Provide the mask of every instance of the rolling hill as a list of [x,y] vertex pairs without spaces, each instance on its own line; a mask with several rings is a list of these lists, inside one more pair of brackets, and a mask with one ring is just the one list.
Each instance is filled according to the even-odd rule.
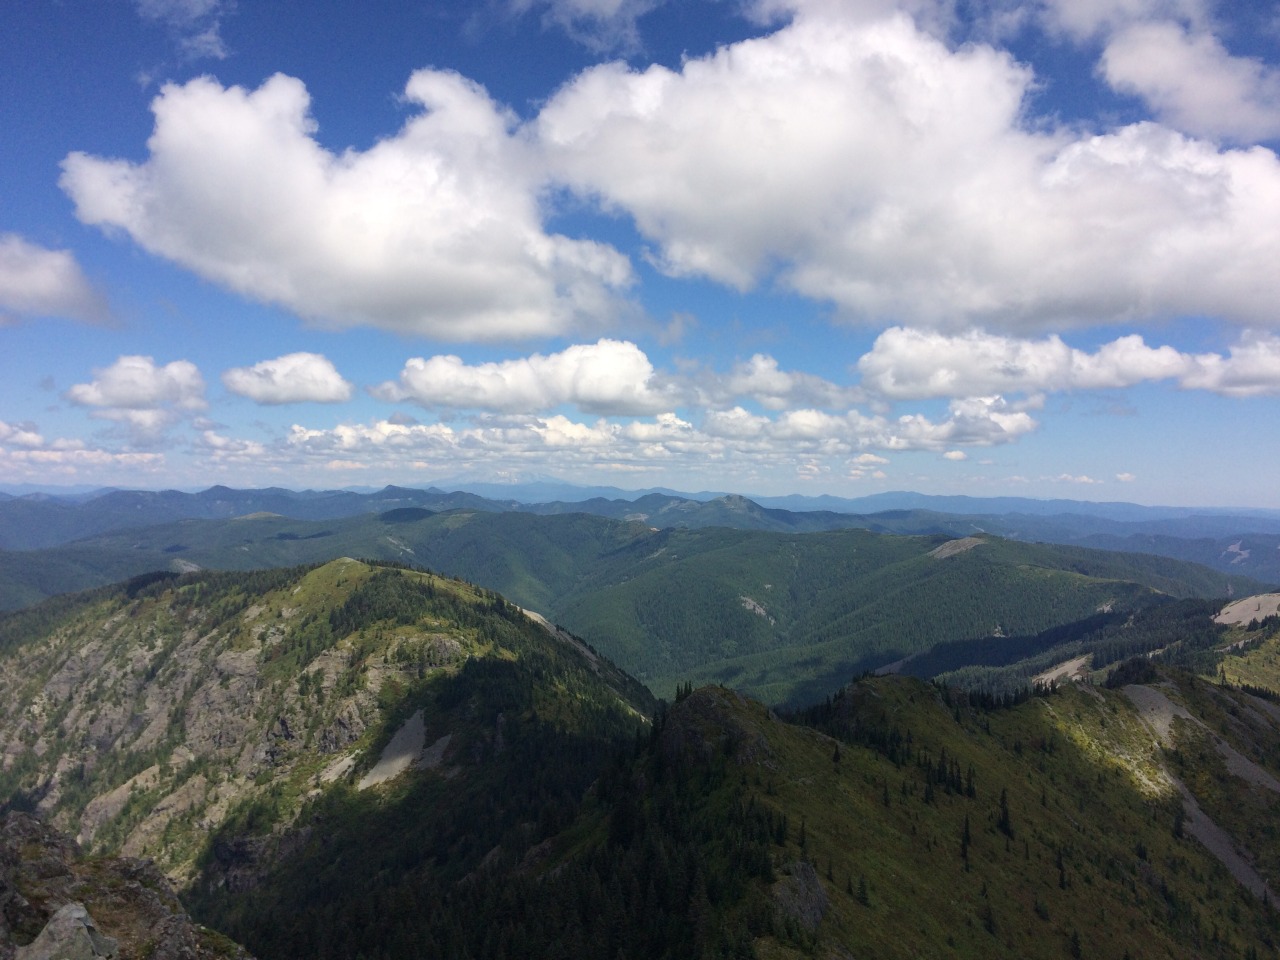
[[1259,583],[1168,559],[985,538],[899,537],[857,529],[795,535],[715,527],[654,529],[642,523],[575,514],[540,516],[526,513],[458,510],[441,513],[402,506],[380,514],[321,521],[293,520],[269,514],[226,520],[193,520],[111,534],[53,549],[0,555],[0,577],[11,603],[38,590],[66,589],[152,570],[247,569],[321,562],[340,556],[396,561],[457,576],[493,590],[581,635],[590,636],[604,653],[667,697],[683,679],[728,683],[772,702],[805,702],[829,693],[863,670],[878,669],[946,642],[1031,635],[1093,616],[1101,610],[1133,611],[1165,597],[1223,597],[1261,592]]
[[[737,529],[789,533],[858,529],[909,535],[983,535],[1128,552],[1151,553],[1199,563],[1271,583],[1280,583],[1280,516],[1276,512],[1149,507],[1133,504],[1011,498],[940,497],[905,493],[882,494],[852,500],[833,497],[778,497],[753,500],[738,495],[680,494],[673,491],[632,492],[546,483],[508,486],[479,484],[457,489],[387,487],[377,491],[293,491],[279,488],[236,490],[219,485],[196,493],[109,490],[69,497],[38,493],[0,497],[0,550],[29,551],[59,546],[81,539],[192,519],[227,519],[268,512],[293,519],[332,520],[404,509],[524,512],[543,516],[583,513],[662,528],[724,526]],[[33,602],[34,594],[27,592],[20,602]]]

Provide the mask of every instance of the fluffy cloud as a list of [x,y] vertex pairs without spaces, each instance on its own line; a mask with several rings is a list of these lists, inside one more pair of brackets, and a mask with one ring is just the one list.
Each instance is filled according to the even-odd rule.
[[263,444],[256,441],[226,437],[213,430],[203,430],[200,437],[200,444],[216,463],[254,464],[259,463],[268,456],[268,448]]
[[0,323],[6,319],[6,314],[29,317],[62,317],[91,322],[104,320],[107,312],[101,296],[93,289],[73,255],[67,250],[50,250],[31,243],[16,234],[0,234]]
[[1188,389],[1204,389],[1230,397],[1243,397],[1280,394],[1280,337],[1268,333],[1248,332],[1231,348],[1226,356],[1215,354],[1196,355],[1193,367],[1181,378],[1180,385]]
[[1009,443],[1038,428],[1038,423],[1029,413],[998,396],[954,400],[950,403],[947,419],[936,423],[921,415],[906,415],[899,417],[894,429],[880,444],[884,449],[906,450],[911,449],[939,450],[954,446],[991,446]]
[[11,424],[0,420],[0,444],[17,446],[27,448],[36,448],[44,446],[45,440],[32,424]]
[[894,316],[916,325],[962,329],[977,323],[1016,332],[1191,312],[1218,315],[1255,325],[1277,322],[1272,306],[1280,291],[1280,162],[1266,150],[1223,151],[1149,122],[1086,138],[1071,130],[1029,130],[1024,123],[1024,101],[1035,79],[1003,52],[975,43],[953,51],[902,15],[860,21],[841,4],[808,4],[785,28],[685,62],[678,72],[656,65],[639,72],[617,62],[589,69],[569,83],[542,110],[535,129],[556,174],[578,191],[632,217],[670,275],[707,277],[743,290],[768,281],[837,305],[847,316],[870,319]]
[[307,93],[301,81],[277,74],[255,90],[224,88],[208,76],[165,88],[151,105],[156,119],[148,159],[140,164],[73,153],[64,160],[61,182],[83,222],[124,231],[143,247],[246,296],[282,305],[316,321],[335,326],[369,325],[452,340],[550,335],[615,316],[621,308],[616,294],[632,281],[629,262],[609,246],[544,232],[537,197],[543,185],[540,159],[512,130],[515,120],[476,85],[451,72],[424,70],[412,75],[404,99],[423,108],[397,133],[367,150],[334,154],[318,144]]
[[1093,354],[1069,347],[1057,335],[1035,341],[994,335],[978,330],[955,336],[926,331],[894,327],[879,335],[871,351],[857,362],[866,388],[891,399],[916,399],[932,397],[969,397],[990,394],[1028,394],[1085,389],[1115,389],[1169,379],[1184,389],[1198,389],[1238,397],[1280,393],[1280,337],[1249,331],[1226,354],[1186,354],[1168,346],[1150,347],[1137,335],[1126,336],[1103,345]]
[[[916,413],[897,417],[869,416],[855,410],[839,414],[810,409],[786,411],[773,420],[737,408],[723,412],[711,411],[703,419],[702,429],[710,436],[746,444],[740,449],[751,449],[754,442],[760,450],[787,451],[789,455],[810,451],[834,455],[850,455],[863,448],[890,451],[928,450],[939,451],[954,445],[991,446],[1012,442],[1037,428],[1037,422],[1025,411],[999,397],[953,400],[944,419],[936,421]],[[864,467],[888,462],[876,454],[862,453],[854,461]]]
[[632,342],[603,339],[594,344],[574,345],[559,353],[469,366],[456,356],[446,355],[408,360],[397,383],[386,383],[374,389],[375,396],[388,401],[410,400],[428,408],[473,409],[506,412],[542,412],[567,403],[594,414],[650,414],[670,407],[674,398],[670,388],[659,383],[648,357]]
[[0,448],[0,463],[14,476],[46,482],[50,475],[76,476],[81,468],[92,468],[92,477],[100,480],[104,477],[99,471],[105,468],[126,468],[126,476],[136,477],[138,469],[160,467],[164,462],[164,456],[158,453],[136,452],[122,452],[73,446],[69,447],[55,447],[16,451]]
[[[845,318],[962,330],[975,325],[1017,333],[1174,315],[1212,315],[1253,327],[1274,326],[1280,282],[1280,161],[1265,148],[1224,150],[1151,122],[1084,137],[1078,129],[1027,123],[1026,102],[1037,78],[1008,54],[980,42],[951,47],[941,38],[953,5],[926,0],[908,6],[916,19],[879,0],[763,1],[751,6],[759,16],[795,15],[777,31],[686,60],[679,69],[601,64],[570,80],[527,126],[457,74],[423,69],[410,78],[404,99],[423,108],[398,132],[365,151],[332,152],[320,143],[302,82],[278,74],[252,92],[204,78],[165,87],[154,103],[155,129],[142,164],[70,154],[61,181],[84,222],[124,231],[145,248],[241,293],[334,326],[370,325],[456,341],[559,335],[616,319],[633,276],[629,261],[609,245],[548,233],[540,201],[563,188],[634,220],[662,270],[673,276],[704,277],[743,290],[771,284],[835,305]],[[1148,98],[1166,118],[1191,130],[1244,138],[1276,130],[1276,75],[1253,62],[1232,57],[1211,35],[1200,3],[1139,1],[1055,3],[1040,16],[1076,38],[1104,37],[1106,76]],[[570,24],[598,18],[632,23],[650,0],[517,0]]]
[[1155,110],[1160,119],[1190,133],[1245,142],[1280,137],[1280,71],[1255,60],[1232,56],[1217,38],[1208,33],[1192,34],[1173,21],[1135,24],[1114,35],[1106,45],[1099,68],[1112,88],[1144,98]]
[[1077,389],[1117,388],[1186,374],[1194,361],[1170,347],[1148,348],[1140,336],[1127,336],[1102,347],[1095,355],[1070,348],[1057,335],[1036,341],[994,335],[978,330],[955,336],[928,331],[895,327],[880,334],[871,351],[857,362],[866,387],[888,398],[964,397],[998,393],[1034,393]]
[[797,371],[783,371],[774,357],[757,353],[747,361],[736,365],[728,375],[718,379],[705,391],[709,402],[721,404],[739,398],[749,398],[771,410],[780,410],[798,406],[847,407],[861,398],[861,391],[839,386],[817,376]]
[[87,476],[101,483],[111,471],[119,468],[123,477],[137,478],[139,471],[147,472],[164,465],[164,456],[158,453],[109,450],[89,447],[84,441],[72,438],[46,439],[32,423],[13,424],[0,420],[0,469],[8,479],[48,483],[51,477],[70,479]]
[[190,361],[180,360],[160,366],[149,356],[122,356],[110,367],[94,370],[95,379],[89,383],[73,385],[66,393],[66,398],[75,404],[91,408],[93,417],[127,424],[139,438],[153,438],[187,414],[204,409],[207,405],[204,397],[205,385],[199,370]]
[[467,367],[455,356],[410,360],[399,384],[383,384],[374,394],[388,400],[412,399],[427,406],[500,410],[542,410],[568,401],[589,412],[642,414],[684,405],[710,409],[730,418],[742,400],[775,412],[797,408],[845,409],[865,398],[862,389],[840,386],[814,374],[782,369],[776,358],[760,353],[722,373],[686,365],[677,373],[655,373],[646,355],[632,343],[603,340],[592,346],[575,346],[558,355]]
[[343,424],[327,429],[294,425],[277,456],[282,462],[324,464],[338,459],[383,468],[426,465],[456,471],[482,466],[488,469],[528,467],[554,457],[556,471],[632,469],[636,470],[675,469],[687,477],[703,474],[708,481],[722,485],[734,477],[764,476],[773,471],[794,472],[795,464],[836,465],[844,472],[867,477],[889,461],[875,451],[930,451],[942,454],[962,446],[989,446],[1010,443],[1038,426],[1030,416],[997,397],[952,402],[944,418],[935,420],[919,415],[890,418],[849,411],[840,415],[817,410],[793,410],[771,418],[739,409],[708,412],[696,421],[669,412],[621,424],[603,418],[586,423],[558,414],[548,416],[514,415],[480,417],[465,425],[393,422],[385,419],[366,424]]
[[1061,32],[1078,43],[1102,41],[1099,75],[1116,90],[1143,98],[1160,119],[1187,133],[1247,143],[1276,137],[1280,132],[1280,73],[1260,61],[1232,55],[1214,31],[1217,25],[1213,0],[1043,0],[1039,19],[1052,32]]
[[331,362],[324,356],[305,352],[299,352],[260,362],[251,367],[229,369],[222,374],[222,381],[228,390],[262,404],[281,404],[303,402],[336,403],[350,400],[353,390],[352,385],[341,376]]

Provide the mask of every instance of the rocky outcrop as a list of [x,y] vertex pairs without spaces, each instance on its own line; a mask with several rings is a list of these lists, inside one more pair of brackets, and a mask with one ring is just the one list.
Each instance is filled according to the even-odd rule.
[[735,691],[723,687],[707,686],[694,691],[675,705],[670,712],[662,736],[662,747],[668,756],[690,755],[705,763],[720,752],[742,765],[758,763],[768,768],[775,766],[776,759],[765,735],[765,728],[773,722],[764,708]]
[[775,909],[784,923],[793,923],[810,935],[815,934],[829,906],[829,899],[812,863],[802,860],[790,863],[783,867],[783,877],[774,884],[772,896]]
[[59,908],[31,944],[16,947],[15,960],[93,960],[97,958],[115,958],[120,948],[116,940],[102,934],[84,906],[79,903],[70,903]]
[[27,814],[11,811],[0,823],[0,960],[93,960],[97,958],[168,960],[252,960],[239,945],[191,921],[166,879],[149,860],[126,858],[85,858],[74,841]]

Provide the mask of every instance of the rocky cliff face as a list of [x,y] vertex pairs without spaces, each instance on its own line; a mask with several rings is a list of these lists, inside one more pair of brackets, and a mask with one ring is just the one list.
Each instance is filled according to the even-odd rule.
[[0,823],[0,960],[91,960],[98,957],[120,960],[251,960],[249,953],[228,939],[191,921],[168,882],[151,861],[128,858],[85,858],[73,840],[24,813],[10,812]]

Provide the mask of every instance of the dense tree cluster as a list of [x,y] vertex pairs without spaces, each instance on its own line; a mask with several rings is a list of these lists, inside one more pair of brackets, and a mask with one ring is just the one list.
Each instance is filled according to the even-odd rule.
[[[727,755],[703,758],[668,748],[663,717],[642,738],[621,737],[616,727],[570,735],[530,716],[534,705],[525,676],[510,664],[470,662],[437,705],[493,719],[506,716],[501,746],[474,729],[464,750],[478,762],[453,783],[425,776],[383,800],[346,790],[333,793],[306,814],[314,841],[255,894],[243,897],[213,883],[201,889],[195,905],[203,919],[247,943],[261,956],[401,958],[439,956],[490,960],[591,955],[663,958],[750,957],[754,938],[766,932],[803,937],[802,932],[780,929],[764,891],[773,877],[772,849],[789,838],[787,821],[741,781]],[[241,818],[228,826],[224,855],[232,858],[230,837],[266,823]],[[577,848],[568,851],[556,836],[576,822]],[[217,841],[206,863],[208,877],[217,876]]]

